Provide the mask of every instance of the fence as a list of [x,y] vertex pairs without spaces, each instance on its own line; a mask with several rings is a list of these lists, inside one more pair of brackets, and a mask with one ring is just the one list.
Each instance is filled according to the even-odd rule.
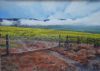
[[[1,54],[4,50],[5,52],[4,47],[6,50],[6,51],[5,55],[9,55],[9,44],[10,46],[9,39],[9,35],[6,35],[5,38],[2,38],[2,35],[0,33],[0,45],[1,49],[0,47],[0,52]],[[2,50],[2,48],[3,48],[3,49]]]
[[[11,37],[8,35],[7,34],[5,38],[1,36],[3,35],[0,34],[0,47],[5,47],[6,51],[6,55],[9,55],[9,48],[11,48],[16,47],[14,48],[21,47],[28,47],[37,46],[35,45],[37,40],[39,43],[40,41],[45,43],[47,46],[54,47],[63,47],[67,49],[69,49],[71,46],[71,44],[79,44],[77,45],[85,43],[83,44],[90,44],[94,46],[95,47],[99,47],[100,45],[100,39],[89,38],[77,36],[76,37],[68,36],[68,35],[65,37],[64,37],[60,35],[56,36],[56,38],[51,39],[53,38],[49,38],[49,36],[47,37],[41,37],[43,38],[39,37],[41,38],[37,37],[22,37],[18,36],[20,37],[14,36],[16,37]],[[40,42],[38,46],[44,47],[46,47],[41,44],[42,45],[40,45]],[[3,42],[4,43],[1,42],[2,40]]]
[[65,38],[65,40],[62,39],[60,34],[59,39],[59,47],[61,47],[61,43],[63,42],[64,47],[70,47],[68,46],[70,43],[83,44],[81,43],[87,44],[91,44],[95,47],[99,47],[100,45],[100,39],[98,38],[90,38],[77,36],[76,37],[68,36],[68,34]]

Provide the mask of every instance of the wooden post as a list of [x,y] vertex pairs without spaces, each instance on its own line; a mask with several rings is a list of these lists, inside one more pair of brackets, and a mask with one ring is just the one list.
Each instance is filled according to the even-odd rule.
[[59,35],[59,42],[58,46],[61,47],[61,41],[60,38],[61,40],[61,35]]
[[94,39],[94,47],[97,47],[98,45],[98,40],[96,39]]
[[66,51],[69,47],[69,42],[68,38],[69,38],[67,34],[65,43],[64,47],[66,48]]
[[89,39],[88,37],[86,42],[87,42],[88,45],[89,43]]
[[0,37],[1,39],[1,35],[0,33]]
[[77,36],[77,44],[80,44],[80,38],[81,37]]
[[97,43],[96,39],[93,39],[94,47],[96,47],[96,43]]
[[9,55],[9,35],[6,35],[6,55]]
[[89,41],[87,37],[86,43],[88,44]]

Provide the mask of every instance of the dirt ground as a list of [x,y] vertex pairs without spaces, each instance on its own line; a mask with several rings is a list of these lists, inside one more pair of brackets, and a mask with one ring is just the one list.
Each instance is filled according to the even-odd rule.
[[[82,44],[78,45],[73,44],[70,48],[56,47],[51,47],[49,46],[54,44],[50,44],[46,45],[43,43],[35,43],[35,45],[33,46],[30,44],[29,45],[33,47],[28,47],[12,48],[10,50],[10,54],[5,56],[2,56],[0,57],[1,61],[1,71],[99,71],[100,69],[100,47],[95,48],[91,45]],[[4,49],[0,49],[0,53],[2,50],[4,53]]]

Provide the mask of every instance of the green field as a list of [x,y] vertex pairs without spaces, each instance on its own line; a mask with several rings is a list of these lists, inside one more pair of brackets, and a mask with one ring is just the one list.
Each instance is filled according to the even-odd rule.
[[100,34],[84,33],[85,32],[77,32],[73,31],[75,32],[71,31],[66,31],[52,30],[46,29],[42,29],[36,28],[38,29],[34,28],[29,28],[15,27],[1,26],[0,27],[0,34],[2,34],[2,36],[6,36],[4,35],[9,34],[11,36],[21,36],[34,37],[34,36],[37,37],[44,37],[51,36],[55,37],[59,35],[61,35],[63,37],[67,35],[72,36],[79,36],[83,37],[96,38],[100,38]]
[[[77,42],[77,38],[76,37],[80,36],[78,37],[82,37],[81,38],[80,42],[83,43],[87,43],[87,39],[88,37],[90,40],[89,40],[88,39],[89,43],[93,44],[95,41],[93,40],[90,39],[92,39],[96,39],[96,43],[97,44],[99,44],[100,46],[100,34],[95,34],[82,32],[68,31],[62,31],[56,30],[44,29],[34,28],[30,28],[16,27],[1,26],[0,27],[0,35],[1,33],[2,37],[5,37],[6,33],[7,34],[11,37],[9,38],[13,38],[13,36],[15,41],[16,37],[27,37],[28,39],[29,41],[29,39],[33,40],[33,38],[47,40],[57,40],[58,42],[59,38],[59,35],[61,35],[60,39],[61,41],[65,41],[66,40],[66,36],[73,37],[74,37],[76,38],[72,38],[68,39],[76,42]],[[99,38],[99,42],[98,40]]]

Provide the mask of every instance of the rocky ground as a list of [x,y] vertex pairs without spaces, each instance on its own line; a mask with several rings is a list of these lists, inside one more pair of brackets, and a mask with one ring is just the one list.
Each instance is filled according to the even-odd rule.
[[72,64],[76,66],[75,67],[79,69],[80,68],[83,70],[77,70],[80,71],[99,71],[100,69],[100,47],[94,47],[91,45],[83,44],[75,45],[76,44],[72,45],[73,46],[67,49],[65,48],[51,48],[50,50],[57,52],[62,55],[69,58],[71,60],[75,61],[77,62]]
[[[43,42],[36,42],[33,46],[32,44],[27,42],[27,46],[31,46],[30,47],[26,47],[26,45],[22,45],[25,47],[15,48],[11,48],[10,50],[10,54],[6,56],[2,56],[0,57],[1,61],[1,71],[99,71],[100,69],[100,47],[93,47],[93,45],[81,44],[77,45],[79,44],[72,44],[70,48],[59,47],[55,47],[56,43],[58,45],[57,43],[51,42],[53,43],[47,42],[45,42],[41,41]],[[4,49],[0,49],[0,52],[4,52],[5,51]],[[19,40],[21,44],[22,41]],[[53,45],[54,47],[51,46]]]

